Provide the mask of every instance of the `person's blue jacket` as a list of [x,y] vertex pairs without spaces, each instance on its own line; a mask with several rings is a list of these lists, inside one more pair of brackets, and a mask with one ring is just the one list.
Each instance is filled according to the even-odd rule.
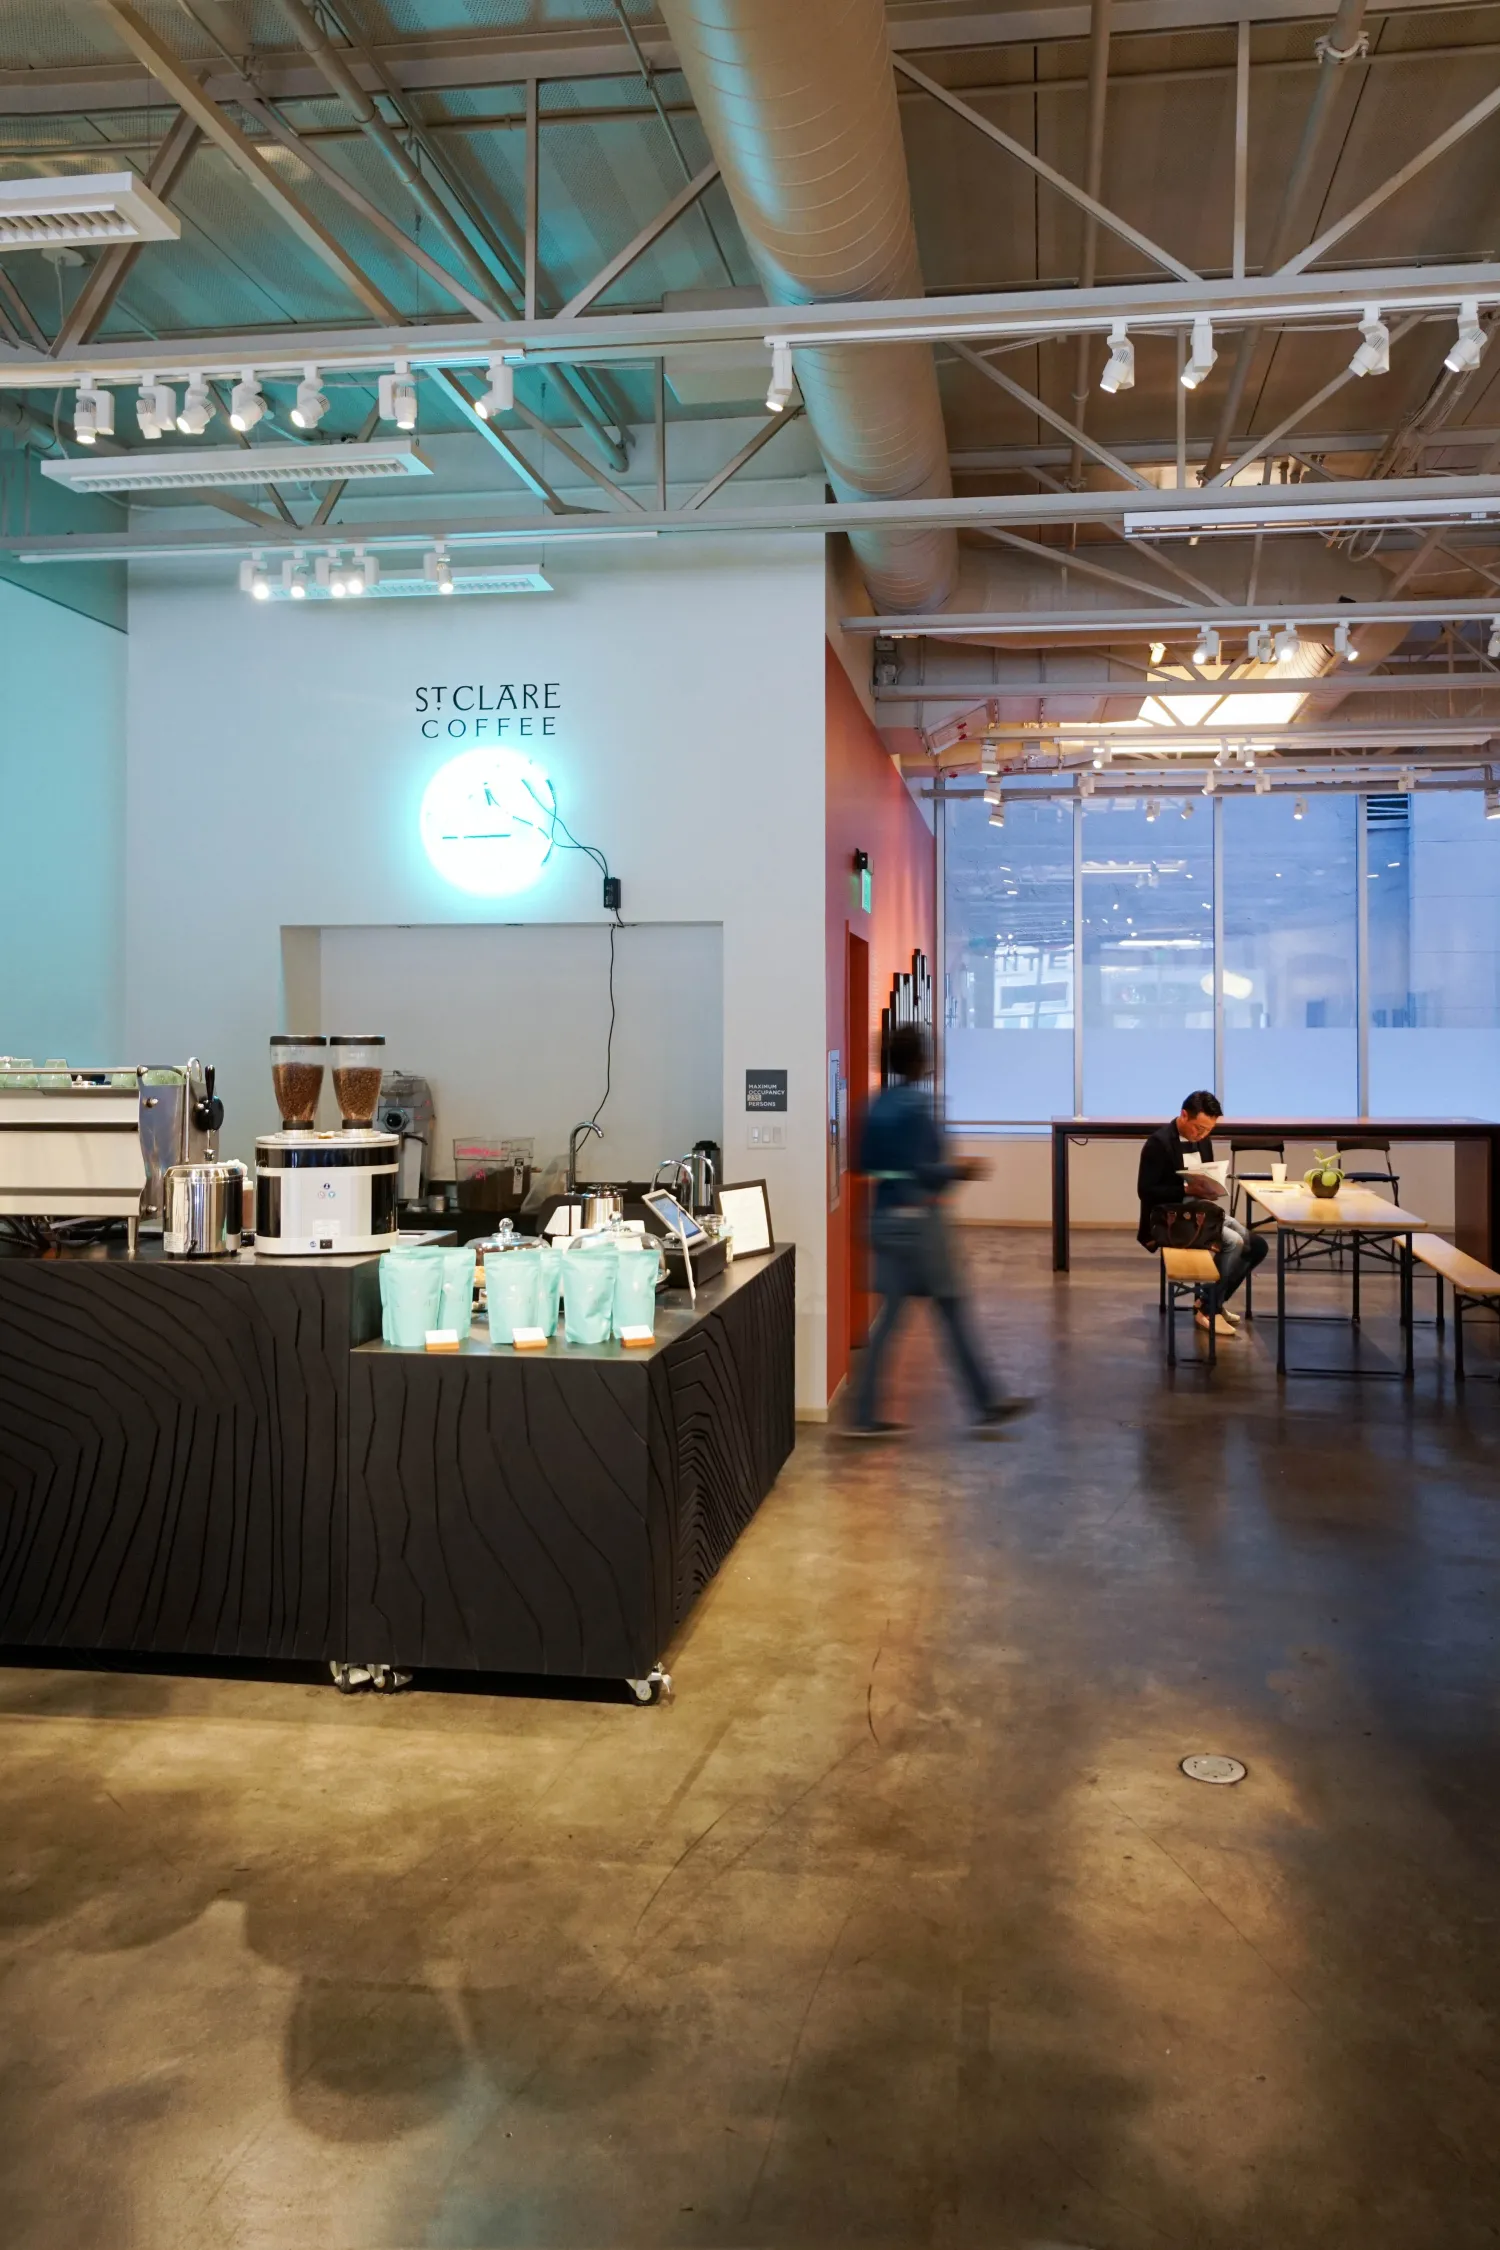
[[915,1085],[898,1085],[884,1088],[871,1103],[865,1115],[856,1153],[856,1169],[874,1178],[876,1209],[931,1199],[959,1177],[958,1168],[947,1158],[945,1137],[936,1117],[931,1091]]

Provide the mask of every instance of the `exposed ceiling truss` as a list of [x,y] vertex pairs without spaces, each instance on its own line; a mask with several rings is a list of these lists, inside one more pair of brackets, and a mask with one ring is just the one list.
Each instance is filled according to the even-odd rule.
[[[281,551],[338,532],[379,547],[851,530],[939,522],[996,546],[1015,575],[985,614],[845,619],[850,636],[901,637],[900,675],[874,692],[902,753],[930,757],[971,684],[941,675],[962,641],[1088,647],[1085,674],[1054,686],[1034,660],[1006,695],[1110,700],[1135,692],[1109,669],[1161,637],[1190,675],[1187,635],[1358,624],[1385,637],[1353,676],[1305,681],[1293,733],[1305,750],[1342,758],[1351,726],[1374,754],[1500,716],[1500,678],[1483,654],[1500,600],[1500,398],[1485,406],[1500,365],[1500,271],[1489,217],[1500,204],[1500,0],[1454,15],[1436,0],[1375,13],[1280,0],[1118,0],[1014,10],[887,8],[930,295],[908,301],[765,309],[663,27],[640,12],[550,9],[545,30],[477,30],[436,0],[418,34],[398,34],[382,0],[285,0],[257,13],[236,6],[161,8],[88,0],[95,56],[45,52],[0,73],[0,174],[127,162],[184,223],[217,286],[173,291],[173,243],[105,247],[71,287],[29,253],[0,264],[0,391],[20,394],[14,441],[41,452],[79,384],[115,392],[115,451],[146,451],[132,423],[137,386],[203,380],[218,411],[199,444],[277,449],[259,506],[217,500],[236,523],[204,531],[163,506],[117,533],[0,534],[0,551],[29,560]],[[943,383],[957,496],[946,502],[835,505],[807,491],[806,419],[759,408],[773,350],[929,339]],[[375,390],[401,364],[418,383],[421,428],[462,447],[400,522],[381,522],[354,485],[307,500],[285,467],[295,386],[315,367],[333,402],[320,443],[381,435]],[[1202,188],[1181,188],[1167,141],[1139,152],[1121,103],[1201,104]],[[968,229],[946,170],[1019,215],[1010,230]],[[266,420],[249,438],[226,427],[229,389],[249,373],[266,387]],[[1129,398],[1097,389],[1107,352],[1124,336],[1137,354]],[[1385,331],[1390,372],[1361,375],[1351,364],[1373,317]],[[1030,229],[1033,270],[973,269]],[[734,397],[694,376],[728,360],[751,371]],[[1207,336],[1216,360],[1192,397],[1177,378]],[[630,196],[604,194],[600,149],[629,170]],[[752,479],[803,479],[755,505]],[[1242,695],[1270,701],[1277,683],[1244,677]],[[723,421],[687,449],[680,423]],[[263,278],[235,292],[263,249]]]

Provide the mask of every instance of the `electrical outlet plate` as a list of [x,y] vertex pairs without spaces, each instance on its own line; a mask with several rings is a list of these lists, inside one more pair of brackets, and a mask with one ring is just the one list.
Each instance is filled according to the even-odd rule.
[[748,1124],[747,1145],[753,1149],[784,1149],[786,1145],[786,1126],[784,1121],[756,1120]]

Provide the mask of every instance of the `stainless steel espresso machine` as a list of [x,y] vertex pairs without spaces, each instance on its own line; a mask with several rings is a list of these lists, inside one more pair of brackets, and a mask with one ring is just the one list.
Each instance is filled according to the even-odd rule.
[[214,1069],[191,1057],[185,1065],[144,1065],[73,1069],[60,1062],[39,1067],[20,1058],[0,1057],[0,1216],[60,1222],[124,1218],[132,1251],[140,1228],[162,1228],[166,1177],[175,1167],[213,1161],[224,1106],[214,1091]]

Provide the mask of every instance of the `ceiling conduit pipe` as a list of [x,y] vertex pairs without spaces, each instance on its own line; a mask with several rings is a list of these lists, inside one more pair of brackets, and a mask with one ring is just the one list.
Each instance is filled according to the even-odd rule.
[[[495,282],[462,234],[440,197],[302,0],[277,0],[282,14],[326,81],[373,144],[378,147],[417,204],[437,228],[481,296],[507,317],[516,318],[516,304],[498,296]],[[559,365],[551,371],[568,394],[576,412],[617,471],[627,467],[626,451],[606,431],[568,368]]]
[[[1096,203],[1101,200],[1108,78],[1112,0],[1092,0],[1088,78],[1088,116],[1085,188]],[[1078,337],[1073,395],[1074,419],[1079,429],[1085,428],[1089,401],[1092,340],[1085,334]],[[1092,213],[1084,213],[1079,287],[1093,288],[1097,271],[1098,223]],[[1083,450],[1076,442],[1071,453],[1067,481],[1069,490],[1083,489]]]
[[[1288,180],[1268,255],[1261,270],[1268,274],[1276,272],[1298,247],[1297,218],[1321,146],[1338,87],[1342,65],[1365,54],[1368,42],[1363,30],[1366,0],[1341,0],[1331,31],[1316,43],[1320,69],[1291,174]],[[1231,433],[1236,426],[1260,331],[1248,324],[1241,334],[1214,438],[1198,481],[1209,484],[1224,463]]]
[[[661,0],[661,11],[771,306],[921,296],[923,292],[883,0]],[[835,494],[841,501],[946,497],[952,488],[934,357],[930,343],[823,346],[795,353],[797,381]],[[884,612],[938,610],[953,600],[960,556],[953,530],[888,530],[851,534],[851,546],[877,608]]]

